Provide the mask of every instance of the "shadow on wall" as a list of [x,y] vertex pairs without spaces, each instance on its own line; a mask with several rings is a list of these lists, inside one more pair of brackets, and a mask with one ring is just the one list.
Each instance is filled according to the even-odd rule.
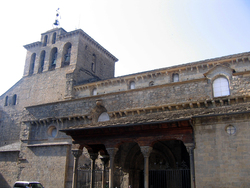
[[1,173],[0,174],[0,188],[11,188],[11,187],[5,180]]
[[31,151],[35,154],[34,155],[42,157],[41,156],[47,157],[56,156],[66,156],[67,154],[67,150],[68,146],[60,145],[58,146],[54,146],[38,147],[31,147],[30,150]]
[[[11,162],[12,165],[12,162],[16,164],[19,154],[19,151],[14,151],[16,152],[1,152],[0,155],[0,162],[6,162],[4,163]],[[1,180],[0,183],[0,188],[2,188],[1,185]]]

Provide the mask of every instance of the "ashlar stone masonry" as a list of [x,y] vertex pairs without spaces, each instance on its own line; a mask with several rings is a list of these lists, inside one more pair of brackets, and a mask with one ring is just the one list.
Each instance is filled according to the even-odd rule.
[[56,28],[41,34],[41,40],[24,46],[27,50],[23,77],[13,86],[0,97],[0,188],[11,188],[16,180],[35,180],[40,182],[46,187],[68,188],[93,187],[126,188],[130,186],[134,188],[185,187],[214,187],[218,188],[249,187],[250,136],[249,132],[250,118],[250,94],[250,52],[237,54],[133,74],[118,77],[114,77],[115,63],[119,60],[81,29],[69,32],[61,28]]

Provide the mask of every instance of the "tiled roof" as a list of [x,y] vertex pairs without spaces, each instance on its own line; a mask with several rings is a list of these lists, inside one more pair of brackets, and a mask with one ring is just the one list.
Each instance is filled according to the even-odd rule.
[[109,127],[116,126],[126,126],[130,125],[156,123],[163,122],[180,121],[185,119],[185,120],[198,117],[209,116],[213,116],[224,115],[242,113],[250,113],[250,103],[248,102],[249,103],[238,104],[226,106],[217,107],[213,108],[205,108],[201,109],[201,108],[190,109],[167,111],[136,115],[119,118],[104,122],[100,122],[93,124],[85,124],[71,127],[64,130],[74,130],[91,128],[95,128],[107,126]]

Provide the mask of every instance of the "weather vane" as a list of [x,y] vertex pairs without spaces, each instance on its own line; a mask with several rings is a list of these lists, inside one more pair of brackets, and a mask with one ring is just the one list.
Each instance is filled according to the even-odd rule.
[[59,27],[60,26],[60,22],[59,21],[60,17],[59,8],[55,11],[58,12],[56,14],[56,18],[54,24],[53,22],[53,27]]

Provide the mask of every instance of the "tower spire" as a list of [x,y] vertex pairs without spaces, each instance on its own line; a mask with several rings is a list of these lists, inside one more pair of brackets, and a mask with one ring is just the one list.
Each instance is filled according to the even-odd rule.
[[60,20],[60,16],[59,7],[56,11],[56,16],[54,24],[53,22],[53,27],[59,27],[60,25],[59,18]]

